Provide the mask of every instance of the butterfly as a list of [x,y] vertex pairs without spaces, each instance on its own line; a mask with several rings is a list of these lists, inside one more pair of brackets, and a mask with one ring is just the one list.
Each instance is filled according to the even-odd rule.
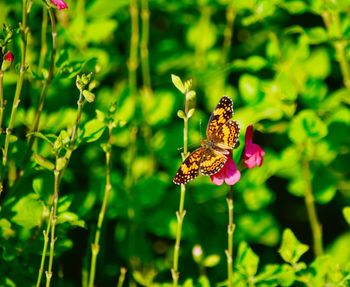
[[190,154],[183,162],[177,172],[173,180],[176,185],[185,184],[195,178],[200,174],[205,175],[213,175],[220,171],[227,161],[227,156],[235,145],[238,139],[240,130],[236,121],[231,120],[233,113],[233,104],[232,99],[224,95],[220,100],[210,117],[206,131],[206,139],[201,141],[201,146]]

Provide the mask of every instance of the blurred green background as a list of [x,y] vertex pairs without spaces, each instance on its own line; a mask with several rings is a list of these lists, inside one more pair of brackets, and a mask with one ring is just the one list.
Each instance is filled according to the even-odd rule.
[[[190,152],[200,145],[210,114],[221,97],[226,94],[234,100],[234,118],[241,126],[241,147],[233,152],[237,162],[242,152],[245,128],[252,123],[255,128],[254,141],[264,148],[266,155],[262,167],[243,171],[241,180],[234,187],[235,217],[234,256],[239,242],[246,241],[260,258],[259,269],[268,264],[283,262],[278,251],[283,230],[290,227],[301,242],[312,246],[312,237],[303,195],[308,184],[305,178],[305,161],[310,165],[312,188],[320,221],[323,227],[325,249],[341,267],[350,262],[350,240],[349,227],[342,213],[343,208],[350,205],[350,109],[350,45],[350,1],[297,0],[199,1],[137,1],[67,0],[68,10],[56,11],[58,39],[58,47],[54,79],[49,88],[40,126],[42,134],[56,134],[65,129],[70,130],[74,124],[78,92],[75,87],[75,74],[85,72],[94,72],[96,101],[84,107],[80,131],[96,124],[96,109],[105,113],[112,102],[117,102],[116,123],[112,138],[112,191],[103,227],[95,286],[115,286],[122,266],[128,267],[127,284],[149,285],[153,282],[171,282],[172,254],[177,223],[175,213],[178,208],[180,188],[171,182],[181,162],[181,150],[183,143],[183,122],[175,115],[184,106],[184,97],[171,83],[171,74],[176,74],[184,80],[191,78],[197,95],[191,106],[197,108],[189,123],[189,138]],[[54,265],[54,286],[81,286],[89,265],[90,248],[103,196],[105,181],[105,160],[101,144],[108,139],[105,131],[95,135],[90,142],[84,139],[74,152],[60,186],[56,250]],[[33,163],[30,173],[13,184],[9,175],[8,186],[1,196],[0,239],[0,286],[31,286],[35,284],[43,244],[42,231],[46,227],[47,202],[53,188],[53,174]],[[213,285],[226,279],[227,213],[226,198],[228,186],[214,186],[207,177],[202,176],[187,185],[185,208],[187,212],[184,222],[179,267],[181,273],[180,282],[191,277],[195,282],[204,271]],[[29,16],[28,66],[14,132],[18,139],[11,147],[11,166],[15,166],[23,156],[22,150],[26,143],[26,133],[31,125],[42,87],[42,71],[39,66],[42,37],[43,2],[34,0]],[[4,76],[4,94],[7,101],[4,121],[8,124],[20,58],[20,37],[17,32],[11,45],[16,64]],[[17,28],[22,16],[21,1],[0,1],[0,22]],[[200,267],[192,257],[192,248],[200,244],[205,255],[218,255],[221,259]],[[46,142],[38,138],[35,148],[45,158],[53,157]],[[44,66],[48,65],[51,46],[50,25],[48,23],[47,38],[48,51]],[[302,259],[309,264],[314,258],[311,248]]]

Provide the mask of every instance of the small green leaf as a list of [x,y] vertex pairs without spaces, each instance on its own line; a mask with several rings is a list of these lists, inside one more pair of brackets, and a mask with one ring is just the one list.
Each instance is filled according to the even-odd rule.
[[67,158],[65,157],[59,157],[61,158],[57,158],[56,163],[56,170],[59,171],[63,170],[65,167],[67,162]]
[[180,92],[184,94],[186,90],[184,85],[181,79],[177,76],[173,74],[171,74],[171,78],[174,85]]
[[25,197],[20,198],[12,208],[12,210],[15,214],[15,215],[12,219],[13,222],[17,224],[26,228],[32,228],[39,225],[41,222],[42,214],[43,210],[43,206],[38,200],[34,198],[34,194],[30,194]]
[[323,121],[318,117],[314,111],[310,110],[303,110],[298,114],[294,117],[290,125],[288,133],[290,139],[295,143],[300,144],[304,144],[310,139],[315,142],[321,139],[327,135],[327,127]]
[[350,225],[350,205],[349,207],[345,207],[343,210],[343,213],[344,217],[349,225]]
[[258,266],[259,260],[259,258],[248,245],[246,242],[241,242],[238,249],[238,253],[236,262],[237,268],[241,273],[249,277],[253,276],[256,274]]
[[262,95],[260,91],[260,81],[257,77],[247,74],[245,74],[240,77],[239,82],[239,89],[242,96],[243,100],[251,105],[260,101],[262,97]]
[[105,124],[99,120],[98,119],[94,119],[89,121],[84,125],[83,130],[83,138],[85,142],[93,142],[97,140],[101,137],[103,133],[105,128]]
[[279,252],[284,261],[291,264],[294,264],[298,262],[300,258],[309,248],[307,245],[300,243],[293,233],[290,229],[286,229],[283,233],[281,246],[279,250]]
[[185,114],[182,110],[178,110],[177,115],[178,117],[182,119],[186,119],[186,115]]
[[188,119],[192,117],[195,111],[196,110],[192,108],[192,109],[189,110],[187,116]]
[[193,90],[191,90],[187,92],[186,95],[186,100],[189,101],[193,100],[195,98],[196,94],[197,93]]
[[95,98],[95,95],[91,92],[87,90],[83,90],[83,95],[87,102],[91,103],[94,102]]
[[58,216],[57,221],[58,224],[63,223],[70,223],[70,225],[78,226],[84,228],[86,227],[86,225],[84,221],[80,219],[78,215],[72,212],[67,211],[62,213],[61,212]]
[[52,162],[41,156],[37,154],[34,154],[34,161],[39,165],[44,168],[48,169],[49,170],[54,170],[55,166]]
[[183,287],[193,287],[194,286],[193,281],[193,279],[189,278],[187,279],[186,279],[183,285]]
[[210,284],[210,282],[207,276],[203,275],[201,275],[198,280],[199,286],[204,287],[208,287],[212,286]]
[[220,256],[216,254],[212,254],[214,255],[210,255],[206,257],[205,258],[203,261],[203,266],[208,267],[213,267],[217,265],[220,261]]

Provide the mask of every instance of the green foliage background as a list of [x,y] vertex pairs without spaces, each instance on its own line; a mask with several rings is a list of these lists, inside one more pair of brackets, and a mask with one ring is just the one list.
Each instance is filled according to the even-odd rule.
[[[100,119],[114,101],[117,106],[112,142],[111,194],[103,227],[95,286],[116,286],[120,267],[125,266],[128,270],[125,284],[147,285],[171,283],[172,254],[177,222],[175,212],[178,208],[179,188],[171,182],[181,161],[181,148],[183,144],[183,124],[176,111],[183,108],[184,98],[171,82],[171,74],[179,75],[183,79],[192,79],[196,97],[190,104],[197,109],[189,122],[190,151],[200,145],[209,115],[222,95],[228,95],[234,100],[235,112],[234,118],[241,126],[241,146],[233,153],[237,162],[241,155],[246,125],[255,124],[254,141],[263,147],[266,153],[263,166],[252,170],[245,170],[239,183],[234,186],[235,219],[236,227],[234,235],[235,279],[238,286],[248,286],[249,278],[255,278],[255,286],[324,286],[325,282],[340,286],[349,286],[350,256],[349,210],[344,208],[350,205],[350,109],[350,45],[350,6],[348,1],[299,0],[213,1],[122,1],[67,1],[68,10],[56,11],[58,46],[54,78],[49,88],[39,128],[43,135],[58,134],[64,130],[70,132],[74,123],[79,93],[75,86],[75,75],[83,73],[94,72],[96,102],[85,105],[79,130],[79,144],[61,181],[59,201],[53,284],[57,286],[86,286],[84,279],[89,268],[92,241],[105,187],[105,159],[101,144],[107,141],[107,131]],[[31,286],[35,284],[41,257],[43,239],[42,232],[46,228],[50,196],[53,192],[53,173],[33,159],[21,178],[19,173],[27,145],[26,135],[32,124],[45,73],[39,66],[43,2],[35,0],[31,8],[28,24],[30,29],[27,57],[28,68],[13,134],[18,138],[11,145],[8,168],[1,198],[0,229],[0,286]],[[179,266],[180,280],[187,285],[215,286],[226,279],[227,214],[226,199],[228,186],[215,187],[207,177],[200,177],[187,186],[183,232]],[[322,226],[327,257],[320,257],[314,261],[313,251],[295,240],[293,233],[303,243],[312,246],[311,232],[304,200],[305,190],[310,187],[313,192]],[[15,33],[11,48],[15,56],[15,64],[4,76],[4,94],[6,99],[5,122],[8,125],[20,60],[20,34]],[[16,28],[21,20],[22,6],[20,1],[0,1],[0,22]],[[32,152],[53,161],[50,144],[38,137]],[[150,87],[147,83],[147,71],[142,73],[144,51],[148,51]],[[192,248],[201,245],[205,259],[192,258]],[[48,67],[51,44],[49,24],[47,35],[48,52],[44,67]],[[136,11],[137,31],[131,23],[130,11]],[[148,24],[143,8],[148,3],[150,15]],[[145,42],[145,29],[149,23],[149,42]],[[305,171],[309,167],[312,182],[307,181]],[[286,238],[281,246],[283,230],[287,227]],[[131,42],[132,32],[136,37],[136,47]],[[137,68],[134,83],[132,67]],[[287,252],[297,252],[291,259]]]

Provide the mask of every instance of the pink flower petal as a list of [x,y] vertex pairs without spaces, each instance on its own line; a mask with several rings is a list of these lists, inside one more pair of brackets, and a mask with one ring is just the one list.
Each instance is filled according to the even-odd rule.
[[229,185],[233,185],[239,181],[240,177],[240,173],[235,164],[230,153],[230,154],[227,155],[227,160],[225,164],[221,170],[217,173],[211,176],[211,179],[213,183],[217,185],[222,185],[224,181],[225,183]]
[[245,138],[245,147],[243,153],[243,157],[245,166],[250,169],[255,167],[256,166],[261,166],[263,162],[263,158],[265,154],[265,151],[258,145],[253,143],[252,139],[253,135],[253,127],[254,126],[250,125],[247,128]]

